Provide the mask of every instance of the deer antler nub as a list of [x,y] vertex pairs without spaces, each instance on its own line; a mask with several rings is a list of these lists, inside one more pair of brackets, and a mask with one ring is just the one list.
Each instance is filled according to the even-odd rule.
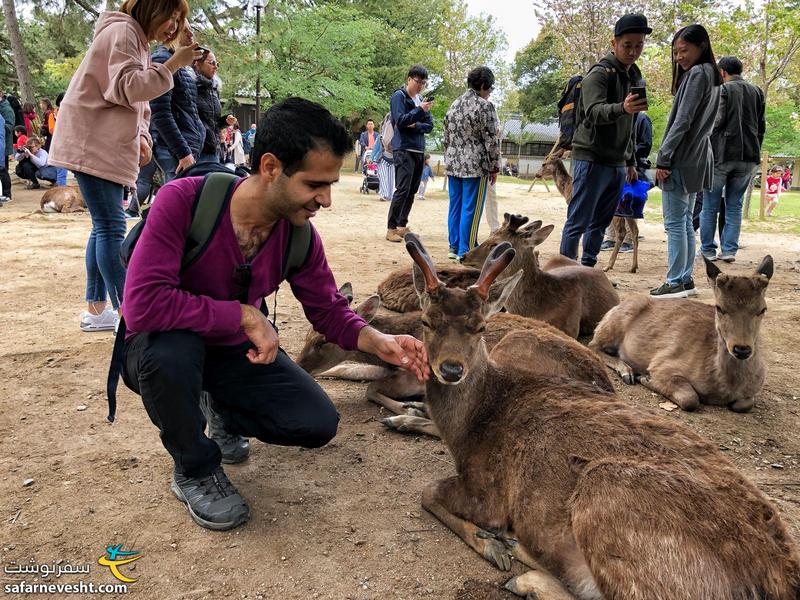
[[488,296],[489,288],[497,277],[511,262],[515,256],[516,252],[509,242],[502,242],[494,248],[485,261],[479,277],[475,284],[469,287],[476,290],[479,295],[485,300]]
[[427,291],[431,291],[437,288],[440,284],[437,274],[430,257],[419,238],[415,234],[408,232],[404,237],[406,248],[411,257],[421,270],[425,279]]

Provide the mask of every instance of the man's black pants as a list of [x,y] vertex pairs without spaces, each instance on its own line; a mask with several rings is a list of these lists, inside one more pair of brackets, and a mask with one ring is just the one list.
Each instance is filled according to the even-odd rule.
[[395,150],[393,155],[395,168],[395,182],[396,188],[390,205],[387,229],[394,229],[407,226],[409,214],[419,187],[424,161],[424,154],[419,152],[410,152],[406,150]]
[[205,477],[221,464],[220,447],[204,435],[205,419],[199,406],[201,390],[210,393],[216,410],[221,416],[229,433],[258,439],[271,444],[312,448],[324,446],[336,435],[339,414],[326,394],[313,378],[298,366],[281,350],[272,365],[252,364],[245,354],[253,346],[250,342],[236,346],[209,346],[194,332],[179,330],[136,334],[126,341],[122,376],[126,386],[141,396],[150,420],[160,429],[162,442],[174,460],[177,471],[191,477]]

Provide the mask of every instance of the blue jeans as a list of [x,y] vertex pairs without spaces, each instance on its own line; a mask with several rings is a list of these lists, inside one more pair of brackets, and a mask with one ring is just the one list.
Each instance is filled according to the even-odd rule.
[[714,255],[717,247],[714,240],[717,217],[719,211],[723,189],[725,190],[725,224],[720,234],[720,247],[723,254],[735,254],[738,249],[738,244],[741,226],[743,198],[757,165],[753,163],[740,161],[732,161],[715,165],[712,187],[704,191],[702,210],[700,214],[700,226],[701,252],[708,256]]
[[673,169],[666,185],[669,189],[662,189],[662,207],[665,227],[667,231],[667,252],[668,268],[666,279],[668,284],[675,285],[687,282],[692,278],[692,274],[695,255],[695,237],[692,222],[692,211],[696,193],[685,193],[682,175],[679,169]]
[[622,194],[625,178],[625,168],[602,165],[593,162],[575,159],[573,163],[573,192],[561,238],[560,253],[569,258],[576,260],[581,236],[583,236],[583,250],[581,261],[582,265],[593,267],[596,263],[606,228],[611,222]]
[[164,174],[164,184],[176,178],[176,169],[178,165],[178,160],[174,158],[167,147],[158,143],[153,147],[153,158]]
[[126,223],[123,208],[123,185],[84,173],[75,172],[76,179],[92,219],[92,229],[87,244],[85,258],[87,275],[86,296],[87,302],[101,302],[106,300],[106,295],[110,296],[113,308],[118,309],[122,301],[125,276],[126,271],[120,260],[120,246],[126,234]]
[[477,245],[478,230],[485,201],[488,184],[488,176],[463,178],[448,175],[449,206],[448,217],[449,247],[451,251],[462,257],[471,249]]

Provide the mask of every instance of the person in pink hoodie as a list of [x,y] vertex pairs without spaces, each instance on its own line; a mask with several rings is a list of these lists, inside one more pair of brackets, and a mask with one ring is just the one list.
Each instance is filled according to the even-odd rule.
[[[139,167],[148,163],[152,156],[152,140],[148,132],[150,116],[149,101],[162,95],[172,87],[174,73],[202,56],[196,44],[180,48],[163,64],[151,63],[149,41],[168,43],[176,38],[189,10],[186,0],[125,0],[119,12],[111,11],[102,13],[97,22],[92,43],[71,81],[61,106],[50,149],[50,164],[73,171],[92,219],[92,228],[86,251],[87,284],[86,289],[87,310],[81,314],[80,325],[83,331],[111,330],[116,326],[126,272],[119,259],[119,249],[127,231],[123,207],[123,187],[135,185]],[[106,306],[107,294],[111,300],[111,309]]]

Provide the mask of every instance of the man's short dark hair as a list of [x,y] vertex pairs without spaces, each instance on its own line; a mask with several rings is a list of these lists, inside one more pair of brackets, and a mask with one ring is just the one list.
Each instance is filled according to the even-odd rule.
[[742,62],[736,56],[724,56],[719,60],[718,65],[719,69],[724,71],[731,75],[741,75],[743,68]]
[[321,105],[299,97],[291,97],[272,106],[263,116],[257,128],[252,160],[253,169],[257,171],[262,156],[267,153],[275,155],[281,162],[285,176],[291,176],[302,168],[307,153],[312,150],[328,150],[338,157],[342,157],[353,148],[346,127]]
[[374,120],[371,118],[370,118],[365,122],[370,123],[368,122],[373,122],[374,125]]
[[428,78],[428,71],[424,66],[420,64],[416,64],[411,67],[408,73],[408,77],[411,78],[427,80]]
[[477,91],[480,91],[492,88],[495,82],[495,77],[491,69],[485,66],[479,66],[470,71],[468,75],[467,82],[469,87]]

